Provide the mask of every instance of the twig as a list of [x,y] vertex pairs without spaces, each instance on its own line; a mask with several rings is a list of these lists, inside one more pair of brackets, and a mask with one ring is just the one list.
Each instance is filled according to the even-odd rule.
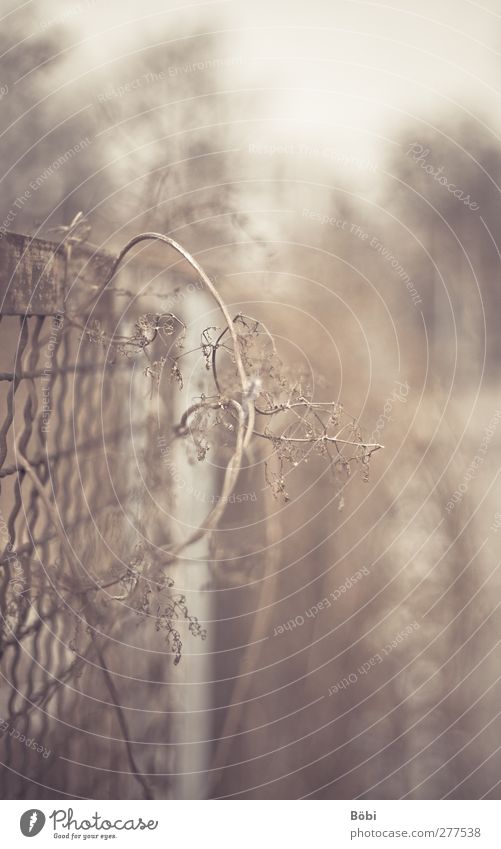
[[142,788],[145,799],[154,799],[153,794],[143,775],[138,768],[134,756],[131,744],[130,737],[123,709],[120,703],[119,695],[117,691],[108,667],[105,660],[103,651],[93,630],[91,633],[93,643],[97,653],[105,681],[117,715],[117,719],[120,727],[127,754],[128,759],[132,774]]
[[324,434],[310,437],[291,437],[287,436],[262,433],[254,430],[252,434],[273,441],[279,441],[299,443],[318,443],[325,442],[337,444],[342,444],[354,446],[358,448],[365,449],[365,453],[373,453],[377,450],[385,448],[383,445],[376,443],[370,443],[358,442],[342,439],[336,436],[330,437]]
[[[275,514],[273,521],[265,521],[266,546],[267,554],[256,606],[257,612],[253,618],[250,632],[247,638],[247,648],[239,667],[241,673],[234,684],[213,759],[214,767],[210,774],[209,798],[215,790],[225,768],[229,766],[228,759],[234,740],[242,724],[242,720],[246,707],[246,697],[253,679],[249,671],[252,662],[256,671],[264,644],[264,637],[270,621],[278,588],[277,561],[278,546],[280,538],[280,518]],[[271,491],[267,487],[265,494],[267,514],[271,515],[273,508],[271,501]]]

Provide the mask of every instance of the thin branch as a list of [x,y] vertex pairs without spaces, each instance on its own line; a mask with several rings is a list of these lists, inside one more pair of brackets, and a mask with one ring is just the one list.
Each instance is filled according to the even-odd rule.
[[366,453],[368,452],[372,453],[380,449],[384,449],[383,445],[376,443],[370,443],[358,442],[342,439],[336,436],[332,437],[325,435],[317,435],[310,437],[290,437],[281,435],[279,436],[271,434],[262,433],[254,430],[252,434],[273,441],[277,441],[300,443],[319,443],[324,442],[349,445],[359,448],[366,449]]
[[154,798],[153,794],[147,782],[137,766],[132,748],[127,724],[122,706],[111,674],[105,660],[103,651],[94,632],[91,632],[92,640],[97,653],[105,681],[117,715],[117,718],[126,750],[131,772],[143,790],[144,798],[150,800]]

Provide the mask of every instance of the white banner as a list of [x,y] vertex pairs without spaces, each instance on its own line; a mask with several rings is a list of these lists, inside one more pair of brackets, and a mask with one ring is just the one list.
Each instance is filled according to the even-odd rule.
[[71,844],[102,846],[104,841],[113,846],[139,846],[143,849],[174,846],[178,849],[234,849],[268,849],[277,845],[292,849],[375,846],[388,847],[486,847],[497,849],[501,845],[498,820],[500,803],[492,801],[377,801],[363,804],[347,801],[117,801],[57,801],[5,801],[0,803],[2,822],[1,845],[7,847],[30,847],[30,838],[34,838],[33,848]]

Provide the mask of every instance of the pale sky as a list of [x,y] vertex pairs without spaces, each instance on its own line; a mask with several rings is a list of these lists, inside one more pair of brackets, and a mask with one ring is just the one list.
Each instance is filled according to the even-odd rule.
[[391,139],[394,125],[412,115],[427,117],[450,110],[478,115],[499,128],[501,64],[501,8],[496,0],[477,3],[470,0],[391,0],[379,3],[362,0],[289,0],[285,2],[234,0],[197,4],[158,0],[98,3],[87,0],[75,0],[74,4],[50,3],[38,4],[46,18],[74,10],[75,27],[85,40],[80,56],[87,63],[100,63],[159,36],[161,22],[172,39],[189,34],[192,29],[221,32],[222,55],[242,57],[241,65],[232,67],[223,83],[231,90],[256,88],[269,121],[265,134],[310,143],[323,134],[360,155],[377,156],[379,135]]

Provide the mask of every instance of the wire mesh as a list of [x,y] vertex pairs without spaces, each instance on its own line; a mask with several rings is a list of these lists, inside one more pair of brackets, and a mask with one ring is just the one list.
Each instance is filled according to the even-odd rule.
[[[106,363],[107,350],[83,341],[81,333],[60,314],[52,316],[6,316],[0,317],[2,338],[0,389],[3,413],[0,423],[0,653],[0,753],[3,798],[47,798],[55,797],[134,798],[153,795],[147,779],[139,774],[158,771],[155,723],[165,725],[168,685],[162,653],[140,651],[151,636],[154,623],[145,621],[139,631],[136,613],[113,602],[110,591],[96,591],[100,583],[116,583],[117,564],[126,563],[143,520],[137,514],[136,470],[125,459],[131,437],[140,443],[149,424],[145,406],[129,404],[135,377],[134,362]],[[131,671],[146,681],[136,702],[126,679]],[[156,779],[162,796],[168,795],[168,777]],[[162,773],[169,773],[170,755],[162,749]],[[135,745],[141,737],[153,745]],[[108,634],[106,645],[98,635]],[[133,634],[133,648],[127,640]]]

